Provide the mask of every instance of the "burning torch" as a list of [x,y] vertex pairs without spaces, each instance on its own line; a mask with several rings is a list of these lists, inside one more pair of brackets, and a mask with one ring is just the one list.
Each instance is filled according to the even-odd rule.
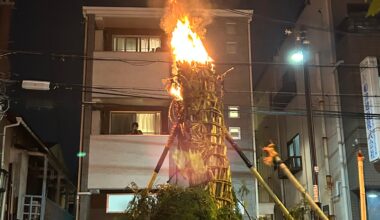
[[323,212],[313,199],[307,192],[305,188],[301,185],[288,168],[279,156],[276,150],[275,149],[276,145],[272,143],[262,149],[268,155],[263,160],[265,164],[269,166],[273,166],[274,164],[279,165],[280,168],[292,183],[299,192],[301,192],[304,197],[314,211],[319,215],[321,219],[326,220],[328,220],[328,218]]

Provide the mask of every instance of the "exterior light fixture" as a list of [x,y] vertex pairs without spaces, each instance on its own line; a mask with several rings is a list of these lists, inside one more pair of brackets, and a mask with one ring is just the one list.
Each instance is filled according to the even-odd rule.
[[290,63],[295,64],[302,64],[304,60],[304,53],[300,50],[296,50],[292,52],[291,51],[289,58]]
[[374,193],[369,193],[367,194],[368,198],[377,198],[378,196],[378,194]]
[[23,89],[30,90],[37,90],[46,91],[50,90],[50,82],[44,81],[27,80],[23,80],[21,85]]
[[81,151],[77,153],[77,157],[81,158],[86,156],[86,152]]

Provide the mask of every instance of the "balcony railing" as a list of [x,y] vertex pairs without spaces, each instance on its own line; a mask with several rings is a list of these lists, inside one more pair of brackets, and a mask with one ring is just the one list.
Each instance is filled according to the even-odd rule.
[[28,220],[33,220],[44,219],[41,217],[42,207],[42,200],[43,200],[42,196],[38,195],[25,195],[24,199],[23,218],[23,219]]
[[[287,166],[289,170],[290,170],[292,174],[295,174],[302,170],[302,157],[300,156],[292,156],[288,158],[283,162],[287,165]],[[278,177],[281,179],[287,179],[287,176],[283,173],[281,169],[279,169],[278,172]]]
[[[145,187],[162,152],[167,141],[168,135],[91,135],[90,139],[89,162],[89,173],[88,182],[89,188],[96,189],[123,189],[133,182],[140,187]],[[166,183],[169,178],[169,155],[165,160],[158,176],[156,184]]]

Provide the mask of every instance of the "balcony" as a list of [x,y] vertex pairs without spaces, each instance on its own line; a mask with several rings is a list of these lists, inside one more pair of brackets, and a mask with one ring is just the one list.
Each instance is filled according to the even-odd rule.
[[[168,135],[91,135],[90,140],[89,165],[88,184],[89,189],[124,189],[132,182],[136,183],[139,187],[145,187],[148,182],[166,143]],[[160,184],[165,183],[169,178],[169,160],[167,156],[164,162],[155,184]]]
[[[284,162],[288,168],[291,172],[293,174],[295,174],[302,170],[302,157],[300,156],[292,156],[288,158],[284,161]],[[281,169],[278,169],[278,177],[281,179],[287,179],[287,176],[283,173]]]
[[[94,52],[93,71],[93,86],[120,88],[147,88],[155,90],[154,95],[168,95],[164,90],[164,84],[162,83],[162,79],[168,78],[170,74],[170,54],[167,52],[120,52],[113,52],[103,51],[101,52]],[[113,97],[113,95],[107,94],[94,94],[93,97]],[[163,90],[160,92],[156,92],[156,90]]]
[[350,3],[352,4],[347,4],[347,11],[348,15],[338,26],[339,29],[345,31],[355,33],[379,33],[380,31],[380,17],[378,16],[370,17],[366,17],[366,15],[368,11],[369,4],[365,3]]

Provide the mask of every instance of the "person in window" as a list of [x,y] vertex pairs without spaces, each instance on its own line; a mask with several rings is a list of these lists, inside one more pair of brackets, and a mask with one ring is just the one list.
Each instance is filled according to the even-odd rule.
[[138,130],[138,126],[139,126],[137,122],[133,122],[132,125],[132,129],[131,134],[134,135],[141,135],[144,133],[140,130]]

